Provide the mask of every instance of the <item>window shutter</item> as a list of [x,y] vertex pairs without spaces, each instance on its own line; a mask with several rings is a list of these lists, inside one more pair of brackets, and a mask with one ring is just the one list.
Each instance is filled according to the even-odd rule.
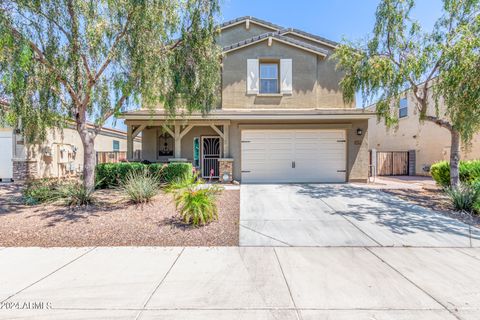
[[258,94],[259,92],[259,60],[257,59],[247,59],[247,94]]
[[293,90],[292,81],[292,59],[281,59],[280,61],[281,85],[281,93],[286,94],[292,94]]

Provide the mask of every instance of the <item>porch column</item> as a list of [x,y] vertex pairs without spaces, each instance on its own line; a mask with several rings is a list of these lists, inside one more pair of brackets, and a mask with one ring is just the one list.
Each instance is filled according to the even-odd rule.
[[223,127],[223,158],[228,158],[230,157],[229,142],[229,126],[228,124],[224,124]]
[[133,159],[133,129],[132,125],[128,125],[127,123],[127,159],[128,161],[132,161]]
[[174,141],[175,139],[174,148],[174,155],[176,159],[180,159],[181,157],[181,134],[180,129],[181,131],[180,125],[177,125],[177,123],[174,127]]

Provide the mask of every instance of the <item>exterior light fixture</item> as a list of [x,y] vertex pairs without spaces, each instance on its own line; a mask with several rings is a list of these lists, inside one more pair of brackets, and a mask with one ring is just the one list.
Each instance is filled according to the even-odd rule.
[[223,182],[230,182],[230,177],[228,172],[224,172],[222,178]]
[[358,128],[356,132],[358,136],[361,136],[363,134],[363,130],[360,128]]

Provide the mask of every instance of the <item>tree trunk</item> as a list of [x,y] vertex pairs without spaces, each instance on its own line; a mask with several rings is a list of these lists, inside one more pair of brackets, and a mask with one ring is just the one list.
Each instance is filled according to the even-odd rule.
[[458,185],[460,181],[459,174],[460,149],[460,134],[457,130],[453,129],[451,131],[451,138],[450,161],[450,178],[451,186],[454,187]]
[[96,157],[94,147],[94,138],[88,131],[85,126],[85,129],[79,130],[79,132],[83,146],[84,154],[83,179],[83,184],[86,190],[93,193],[95,186],[95,171]]

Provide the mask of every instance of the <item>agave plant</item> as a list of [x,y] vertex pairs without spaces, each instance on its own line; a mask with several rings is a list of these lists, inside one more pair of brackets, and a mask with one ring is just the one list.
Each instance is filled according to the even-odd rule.
[[480,188],[473,186],[465,184],[461,184],[457,186],[445,189],[446,193],[450,198],[455,209],[461,211],[473,212],[477,208],[475,208],[480,200]]

